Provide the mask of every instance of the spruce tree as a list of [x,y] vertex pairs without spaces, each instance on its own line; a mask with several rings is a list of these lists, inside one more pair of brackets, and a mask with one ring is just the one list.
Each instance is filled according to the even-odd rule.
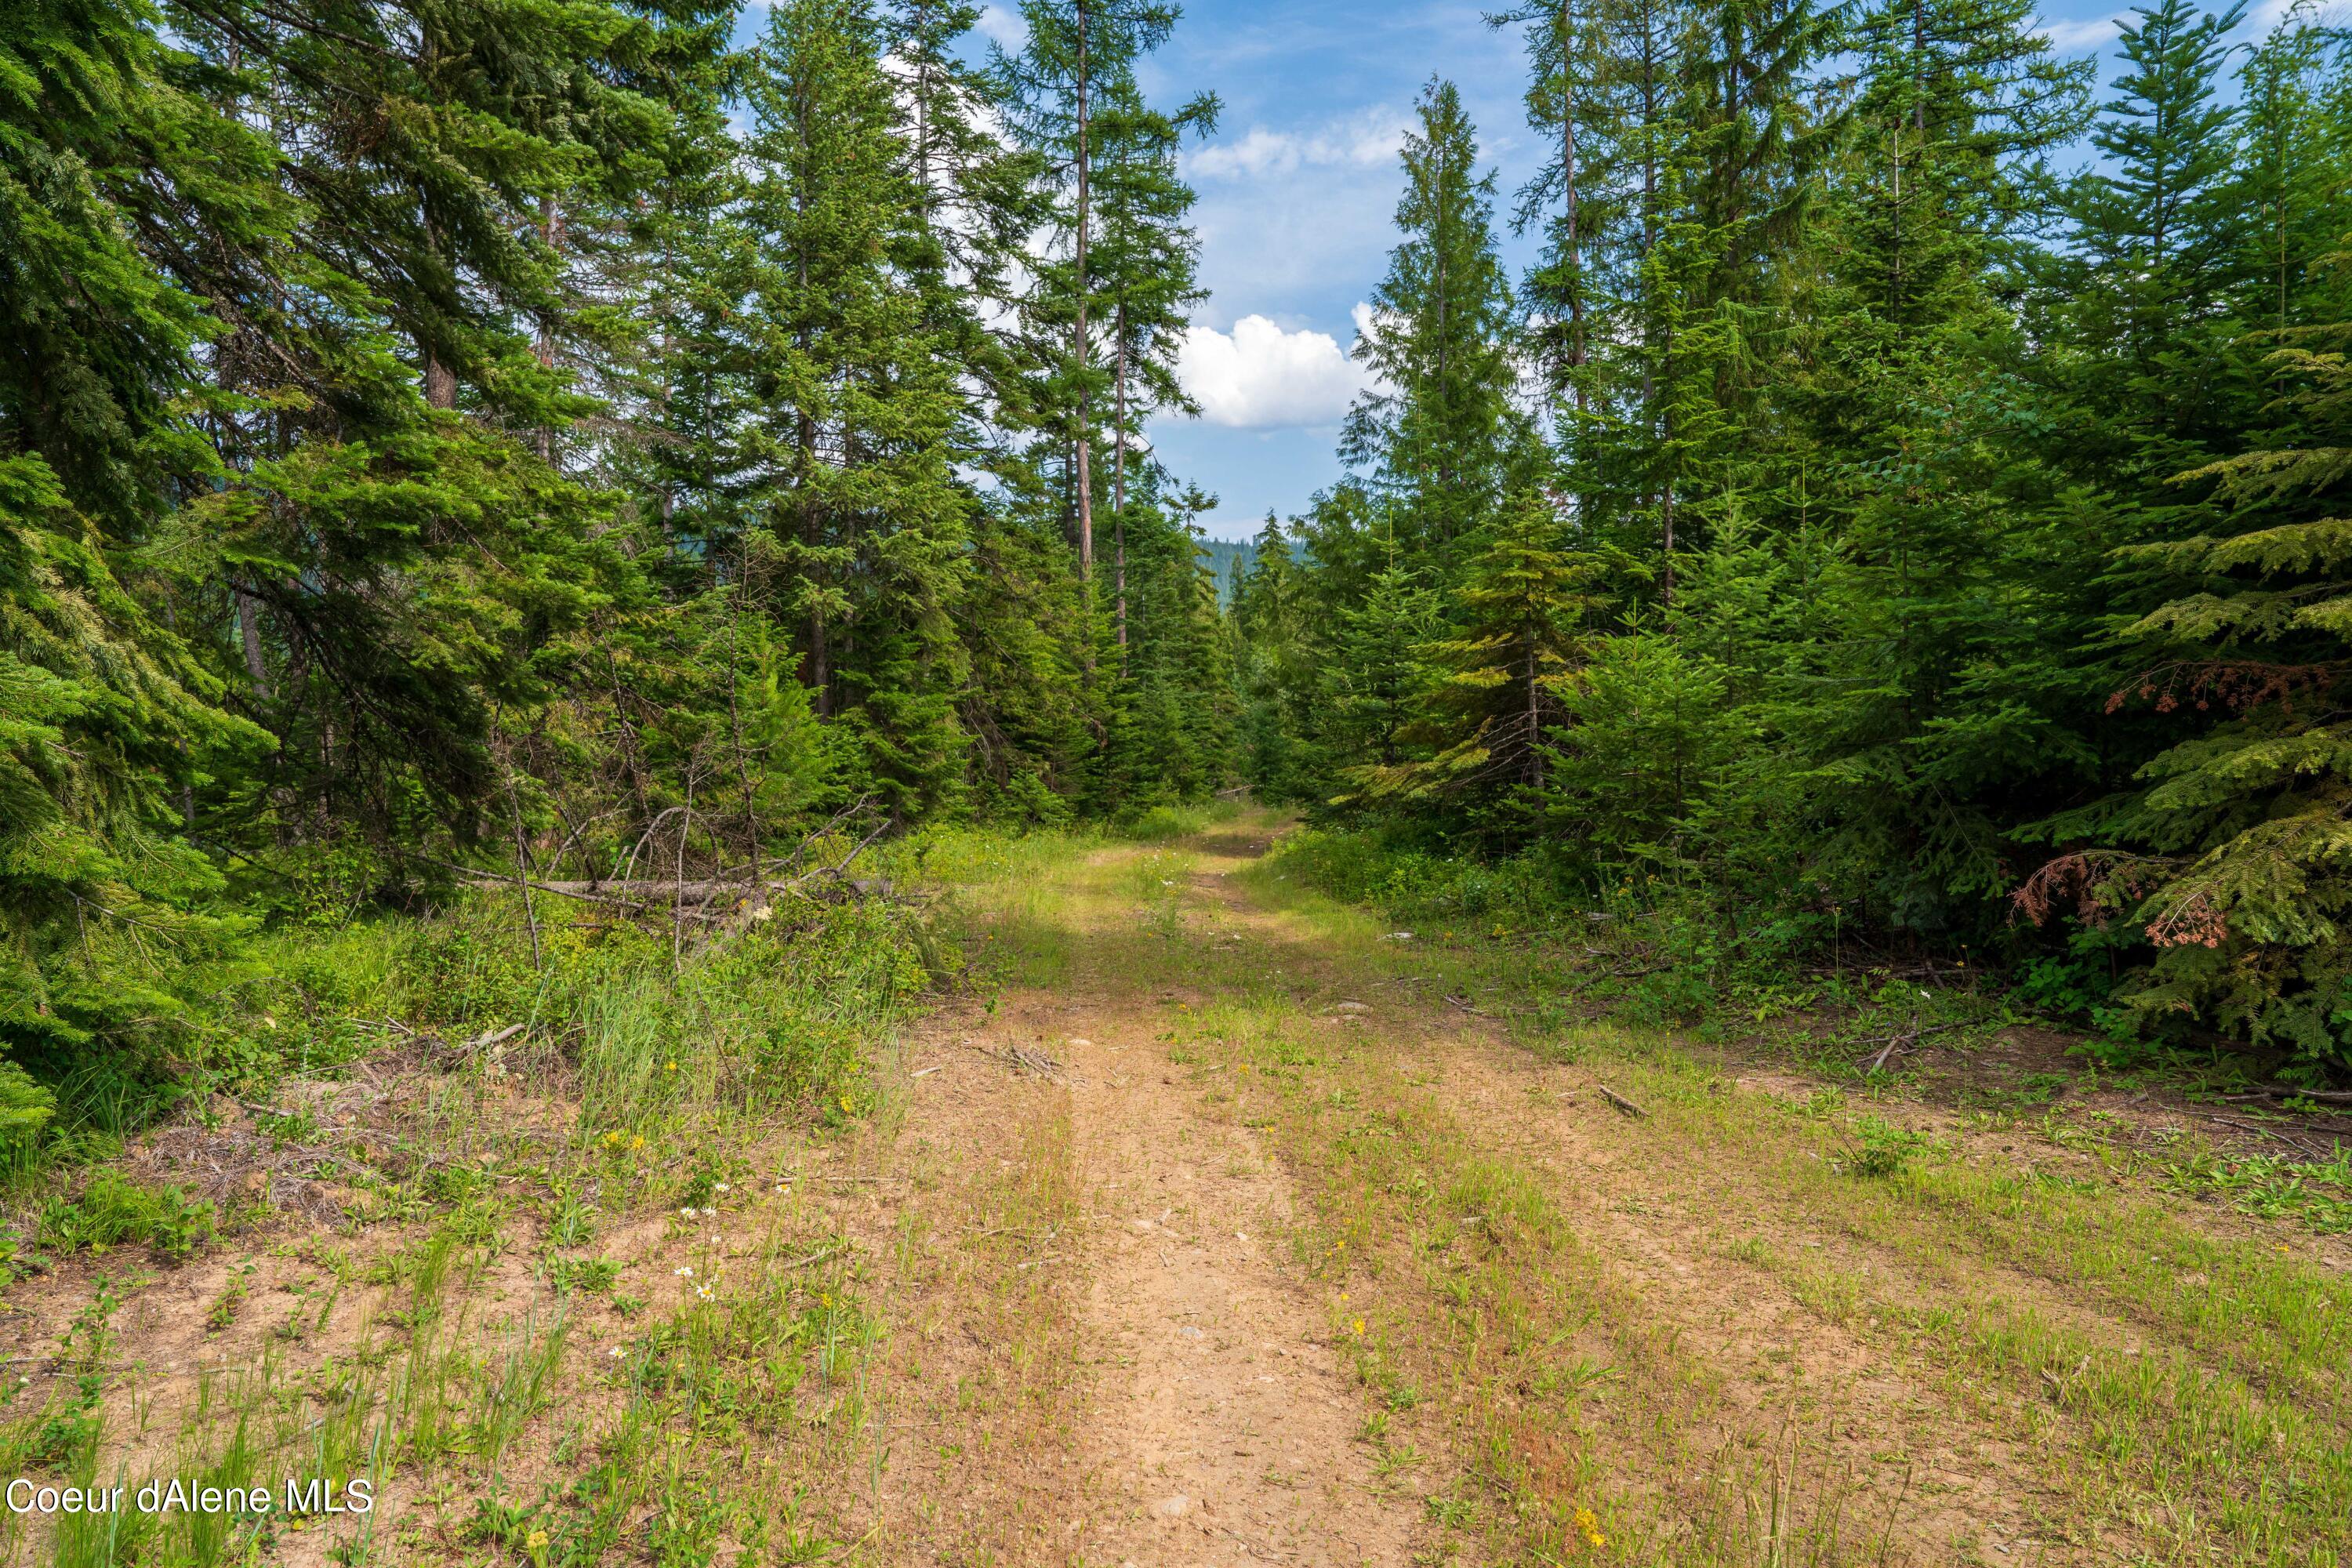
[[882,65],[880,28],[862,0],[793,0],[775,8],[746,83],[756,125],[748,149],[758,171],[743,205],[755,258],[744,310],[754,366],[751,455],[760,478],[751,498],[774,578],[754,571],[755,584],[799,633],[805,682],[819,715],[855,722],[877,787],[899,812],[937,807],[961,786],[963,739],[954,713],[966,669],[952,618],[966,581],[971,498],[953,472],[954,438],[965,414],[961,390],[904,270],[927,243],[918,192],[908,176],[894,89]]
[[2149,709],[2176,742],[2142,765],[2128,793],[2047,824],[2048,835],[2079,847],[2042,868],[2020,897],[2037,914],[2072,898],[2092,919],[2127,918],[2156,952],[2150,973],[2130,988],[2132,1005],[2152,1020],[2186,1011],[2329,1070],[2352,1063],[2352,949],[2344,940],[2352,887],[2352,731],[2332,694],[2352,670],[2352,519],[2344,514],[2344,479],[2352,472],[2352,333],[2341,320],[2296,331],[2269,359],[2285,389],[2276,444],[2242,452],[2180,477],[2183,482],[2217,488],[2218,526],[2189,539],[2142,544],[2125,552],[2125,568],[2169,579],[2178,595],[2119,631],[2134,674],[2109,697],[2108,710]]
[[1103,302],[1095,250],[1100,229],[1097,188],[1105,143],[1096,118],[1119,95],[1135,95],[1132,76],[1138,62],[1167,41],[1181,12],[1165,0],[1023,0],[1026,40],[1017,56],[995,51],[1000,99],[1015,135],[1041,166],[1052,244],[1026,302],[1043,372],[1034,414],[1058,448],[1053,456],[1076,549],[1087,614],[1094,615],[1096,447],[1108,377],[1100,355]]
[[1406,188],[1396,213],[1401,239],[1371,301],[1372,320],[1353,351],[1381,385],[1360,395],[1342,433],[1342,456],[1379,487],[1402,548],[1444,559],[1454,544],[1486,522],[1500,500],[1520,431],[1513,406],[1512,299],[1491,230],[1494,174],[1478,171],[1475,135],[1453,83],[1433,79],[1418,103],[1419,129],[1408,134],[1402,153]]

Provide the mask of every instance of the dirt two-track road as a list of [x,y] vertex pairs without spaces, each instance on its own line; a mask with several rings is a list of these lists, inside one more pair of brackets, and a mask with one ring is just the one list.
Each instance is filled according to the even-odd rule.
[[[937,1250],[883,1289],[895,1352],[923,1366],[896,1394],[903,1422],[871,1547],[888,1561],[1169,1564],[1499,1563],[1957,1563],[2337,1562],[2347,1531],[2319,1500],[2344,1496],[2347,1330],[2341,1247],[2162,1196],[2103,1147],[1893,1100],[1881,1114],[1789,1076],[1742,1071],[1664,1038],[1566,1022],[1517,1037],[1412,938],[1303,894],[1258,866],[1275,825],[1249,817],[1187,842],[1095,851],[976,881],[965,908],[1006,988],[933,1019],[907,1055],[903,1121],[873,1144],[877,1173],[921,1168],[908,1195]],[[1865,1152],[1889,1138],[1916,1152],[1885,1171]]]
[[[204,1162],[267,1216],[178,1262],[86,1252],[9,1289],[0,1327],[23,1381],[0,1413],[0,1468],[62,1480],[176,1475],[225,1487],[333,1473],[375,1479],[370,1514],[0,1521],[0,1560],[63,1564],[763,1568],[771,1564],[1234,1568],[1246,1564],[2263,1565],[2343,1568],[2352,1545],[2352,1289],[2344,1242],[2305,1174],[2216,1152],[2193,1106],[2076,1070],[2004,1078],[1999,1041],[1952,1048],[1967,1092],[1941,1092],[1913,1066],[1839,1087],[1804,1075],[1802,1052],[1708,1043],[1591,1016],[1495,932],[1401,931],[1302,889],[1269,849],[1283,823],[1247,812],[1176,841],[949,839],[923,868],[932,922],[968,955],[967,980],[881,1051],[868,1095],[817,1131],[736,1096],[721,1046],[646,1047],[647,1080],[681,1083],[648,1138],[597,1100],[593,1059],[551,1028],[536,1059],[391,1049],[282,1090],[266,1124],[229,1107],[131,1152]],[[719,1023],[736,994],[707,988],[645,1001]],[[397,1154],[406,1174],[344,1194],[321,1184]]]

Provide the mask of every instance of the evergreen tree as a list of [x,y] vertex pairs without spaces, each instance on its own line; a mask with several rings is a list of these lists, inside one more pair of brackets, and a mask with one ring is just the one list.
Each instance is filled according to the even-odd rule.
[[2201,14],[2187,0],[2158,0],[2121,32],[2125,69],[2092,134],[2102,159],[2074,183],[2067,201],[2074,229],[2072,254],[2060,268],[2074,340],[2087,351],[2074,385],[2090,422],[2078,439],[2120,487],[2154,508],[2149,526],[2167,531],[2193,529],[2195,519],[2172,520],[2162,486],[2170,475],[2210,454],[2227,428],[2242,421],[2252,364],[2229,352],[2238,330],[2225,314],[2233,292],[2231,265],[2248,253],[2245,214],[2229,174],[2238,110],[2217,100],[2227,47],[2221,38],[2242,16],[2243,5]]
[[2223,522],[2195,538],[2139,545],[2125,552],[2127,565],[2171,579],[2179,595],[2121,631],[2137,672],[2109,699],[2110,711],[2144,703],[2168,719],[2176,742],[2140,767],[2134,790],[2050,824],[2053,836],[2090,839],[2089,847],[2044,867],[2020,897],[2038,915],[2072,893],[2093,920],[2125,914],[2155,948],[2156,961],[2129,1000],[2149,1017],[2186,1011],[2331,1069],[2352,1061],[2352,951],[2342,932],[2352,898],[2352,731],[2332,693],[2352,668],[2352,519],[2344,516],[2344,481],[2352,472],[2352,337],[2342,321],[2295,331],[2270,357],[2286,389],[2278,444],[2229,457],[2182,477],[2182,482],[2216,486]]
[[760,477],[751,500],[762,526],[751,584],[799,629],[805,682],[819,717],[856,721],[875,785],[898,812],[935,808],[961,787],[963,742],[954,710],[967,670],[951,616],[966,580],[970,497],[952,473],[953,441],[965,411],[952,372],[904,269],[925,243],[919,194],[908,179],[893,88],[882,67],[878,26],[860,0],[793,0],[775,8],[746,86],[756,122],[749,151],[759,170],[742,206],[756,257],[746,310],[755,374],[751,449]]
[[[1578,418],[1590,417],[1592,389],[1584,370],[1590,361],[1594,289],[1588,256],[1615,199],[1605,162],[1612,105],[1602,81],[1601,0],[1539,0],[1486,18],[1490,26],[1525,26],[1531,80],[1525,97],[1528,121],[1546,151],[1544,161],[1520,191],[1513,218],[1515,232],[1540,228],[1544,243],[1539,258],[1531,266],[1520,291],[1530,349],[1541,364],[1552,394],[1570,397]],[[1570,422],[1567,432],[1571,447],[1578,424]]]
[[[116,4],[57,4],[26,16],[0,44],[0,306],[11,325],[9,352],[0,361],[0,1047],[58,1072],[89,1044],[163,1043],[189,991],[228,954],[237,922],[213,907],[223,878],[181,837],[194,785],[266,738],[222,709],[223,692],[117,570],[162,522],[174,489],[206,476],[205,449],[173,426],[173,402],[189,394],[204,304],[155,271],[131,240],[152,223],[185,238],[213,227],[264,242],[288,215],[267,184],[268,155],[244,126],[222,121],[166,80],[188,61],[158,42],[152,12]],[[12,1061],[0,1064],[0,1125],[36,1124],[47,1102]]]
[[1100,174],[1095,189],[1101,227],[1092,263],[1104,300],[1111,378],[1109,499],[1113,521],[1115,634],[1124,659],[1129,642],[1126,521],[1131,452],[1148,419],[1160,411],[1193,412],[1194,406],[1177,380],[1175,360],[1192,309],[1208,297],[1196,282],[1198,241],[1185,222],[1195,196],[1176,172],[1176,154],[1183,134],[1213,132],[1218,106],[1212,98],[1196,99],[1173,116],[1150,110],[1130,79],[1111,84],[1096,112]]
[[1340,605],[1321,656],[1318,677],[1318,739],[1341,764],[1337,772],[1351,789],[1330,799],[1333,805],[1360,805],[1412,791],[1430,752],[1414,736],[1428,694],[1432,675],[1420,652],[1441,630],[1439,597],[1407,561],[1408,548],[1385,523],[1372,542],[1382,563],[1367,580],[1360,601]]
[[1106,144],[1096,120],[1108,106],[1140,100],[1132,79],[1136,64],[1168,40],[1181,12],[1165,0],[1022,0],[1027,39],[1018,56],[995,51],[1000,97],[1014,132],[1042,165],[1052,242],[1025,305],[1037,334],[1042,376],[1032,417],[1049,431],[1064,508],[1075,538],[1087,615],[1094,613],[1096,448],[1108,378],[1101,362],[1102,293],[1094,249],[1100,226],[1097,187]]
[[1402,155],[1406,188],[1396,213],[1402,237],[1371,301],[1372,320],[1353,351],[1381,385],[1359,397],[1342,434],[1342,456],[1377,485],[1403,549],[1444,559],[1454,543],[1484,524],[1499,501],[1521,434],[1510,396],[1514,384],[1510,295],[1490,224],[1495,176],[1478,172],[1475,137],[1453,83],[1433,80],[1417,106],[1421,126],[1405,139]]
[[1410,772],[1416,793],[1474,791],[1480,800],[1474,812],[1544,787],[1547,731],[1558,716],[1556,688],[1577,660],[1583,626],[1599,603],[1595,587],[1605,563],[1570,546],[1560,499],[1531,490],[1515,494],[1480,537],[1481,548],[1465,563],[1449,596],[1454,626],[1415,651],[1428,668],[1428,702],[1415,731],[1433,749],[1427,763]]

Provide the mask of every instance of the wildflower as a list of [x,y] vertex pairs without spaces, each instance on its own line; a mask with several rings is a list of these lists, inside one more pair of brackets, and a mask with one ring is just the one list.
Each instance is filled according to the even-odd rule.
[[530,1552],[543,1552],[549,1544],[549,1532],[542,1528],[531,1531],[526,1538],[525,1550]]
[[711,1299],[712,1294],[711,1290],[708,1285],[698,1283],[695,1287],[695,1293],[698,1299],[707,1300]]
[[714,1184],[714,1191],[718,1193],[725,1193],[730,1190],[730,1184],[723,1182]]
[[624,1347],[616,1345],[610,1348],[608,1354],[613,1359],[625,1359],[626,1352]]
[[674,1277],[682,1278],[691,1278],[694,1273],[693,1267],[687,1265],[682,1265],[674,1269]]
[[1606,1544],[1606,1538],[1600,1529],[1597,1519],[1591,1509],[1580,1507],[1574,1516],[1577,1528],[1584,1536],[1588,1543],[1596,1550]]
[[1366,1332],[1366,1321],[1360,1317],[1352,1321],[1351,1331],[1356,1336],[1360,1337]]
[[628,1146],[632,1151],[645,1148],[646,1139],[641,1135],[635,1135],[631,1138]]
[[680,1207],[679,1214],[682,1218],[690,1219],[695,1217],[698,1211],[692,1205]]

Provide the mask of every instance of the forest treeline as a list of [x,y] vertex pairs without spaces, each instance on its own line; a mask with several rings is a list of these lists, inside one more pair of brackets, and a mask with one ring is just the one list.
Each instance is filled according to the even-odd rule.
[[[1216,501],[1158,460],[1147,426],[1188,410],[1174,360],[1200,291],[1182,150],[1216,128],[1216,98],[1153,102],[1139,68],[1179,22],[1159,0],[1025,0],[1017,51],[977,43],[978,7],[939,0],[775,0],[742,47],[730,0],[27,0],[0,27],[0,1026],[11,1058],[52,1079],[97,1049],[169,1054],[194,1009],[245,984],[253,930],[422,908],[469,876],[570,886],[755,878],[818,825],[1116,818],[1242,781],[1402,858],[1480,857],[1563,909],[1601,896],[1673,907],[1766,964],[1850,931],[2013,958],[2044,1003],[2135,1029],[2169,1021],[2336,1063],[2352,1048],[2345,662],[2352,524],[2328,512],[2346,469],[2352,99],[2344,37],[2301,11],[2249,47],[2227,42],[2240,18],[2169,1],[2136,14],[2106,89],[2007,1],[1565,0],[1492,18],[1528,40],[1528,119],[1549,160],[1524,191],[1499,191],[1452,85],[1432,82],[1404,150],[1399,241],[1358,352],[1373,378],[1343,432],[1347,479],[1261,538],[1224,607],[1196,522]],[[1516,278],[1497,253],[1507,223],[1541,253]]]
[[1118,812],[1224,785],[1232,686],[1214,584],[1196,562],[1192,521],[1212,501],[1167,475],[1139,437],[1150,418],[1184,405],[1171,359],[1198,290],[1178,148],[1214,126],[1215,100],[1151,104],[1136,77],[1177,16],[1150,0],[1036,0],[1018,54],[976,45],[977,6],[929,0],[780,0],[740,47],[735,0],[30,0],[0,27],[0,1033],[14,1058],[51,1078],[95,1046],[169,1050],[191,1005],[242,980],[241,942],[262,921],[336,922],[425,901],[472,869],[552,882],[747,877],[813,826],[853,813],[854,837],[964,812],[1029,824]]
[[[2244,13],[2157,0],[2125,17],[2111,79],[2055,54],[2022,0],[1879,0],[1841,8],[1788,0],[1535,0],[1491,21],[1527,39],[1526,121],[1547,160],[1522,190],[1499,191],[1453,85],[1432,83],[1404,150],[1400,240],[1357,353],[1381,378],[1343,432],[1349,477],[1286,527],[1270,521],[1236,601],[1246,765],[1268,794],[1374,825],[1390,862],[1348,873],[1361,887],[1445,879],[1433,856],[1511,857],[1500,893],[1490,864],[1472,901],[1622,903],[1671,917],[1676,964],[1785,972],[1847,934],[1911,956],[2001,961],[2036,1004],[2133,1038],[2158,1030],[2254,1042],[2312,1070],[2352,1058],[2352,713],[2347,713],[2352,378],[2345,359],[2352,255],[2352,59],[2344,33],[2299,7],[2263,37],[2232,43]],[[1503,224],[1538,247],[1524,278],[1497,262]]]

